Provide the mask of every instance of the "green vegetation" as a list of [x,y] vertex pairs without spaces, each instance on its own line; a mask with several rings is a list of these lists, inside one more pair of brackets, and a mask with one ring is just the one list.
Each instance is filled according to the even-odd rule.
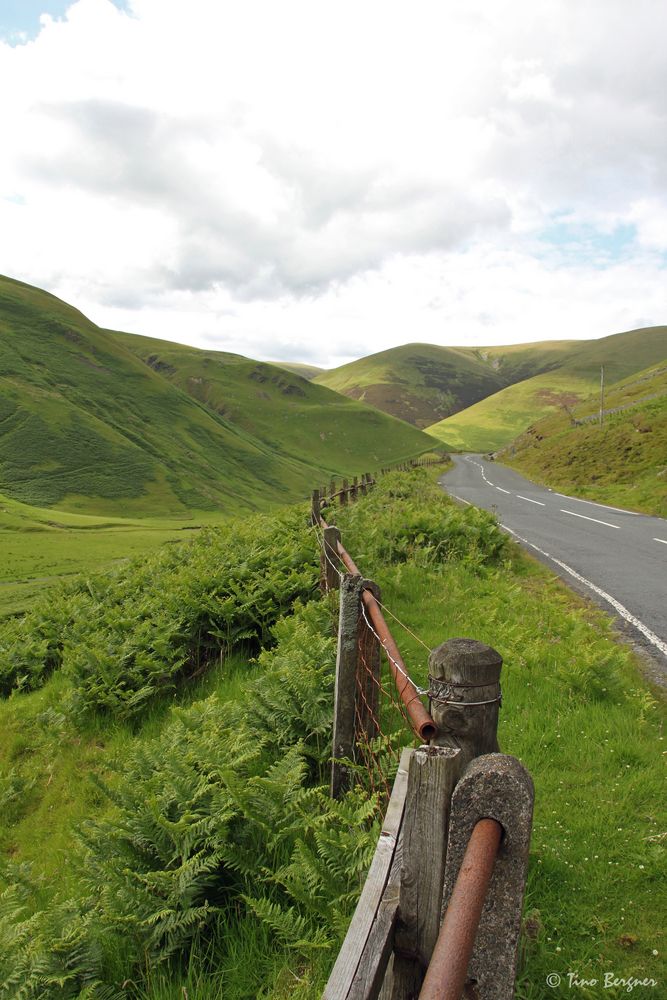
[[[87,667],[81,644],[117,642],[113,615],[147,607],[147,632],[138,613],[127,634],[138,669],[160,626],[160,607],[183,611],[201,670],[178,666],[185,648],[180,631],[164,650],[163,675],[147,666],[148,683],[166,675],[166,683],[138,701],[97,698],[99,690],[118,691],[119,677],[108,663],[97,675],[96,696],[82,714],[79,671],[55,663],[34,675],[45,684],[33,692],[17,691],[0,706],[0,800],[3,804],[0,844],[5,859],[0,891],[0,997],[50,998],[105,997],[275,1000],[319,998],[377,840],[379,800],[361,785],[335,806],[326,795],[331,725],[335,602],[307,599],[318,577],[315,537],[306,527],[306,506],[220,530],[154,557],[144,573],[138,563],[91,582],[87,597],[77,584],[61,592],[61,607],[31,611],[32,624],[44,633],[65,621],[66,647]],[[500,736],[502,750],[520,756],[535,777],[537,800],[518,998],[541,1000],[548,971],[664,977],[664,942],[654,920],[661,907],[661,791],[655,767],[661,748],[659,708],[638,676],[630,652],[616,641],[607,618],[569,593],[547,570],[528,560],[501,534],[490,514],[451,504],[425,470],[386,476],[368,498],[331,514],[360,567],[382,585],[384,603],[431,647],[453,635],[472,635],[497,647],[505,658]],[[426,682],[426,653],[419,643],[396,624],[396,637],[417,683]],[[75,642],[75,627],[84,628],[79,601],[91,600],[92,621]],[[0,626],[3,641],[16,626]],[[279,617],[296,595],[293,612]]]
[[300,512],[292,511],[289,515],[261,516],[228,527],[203,531],[190,544],[160,549],[155,555],[93,579],[80,578],[48,593],[23,618],[6,622],[0,633],[0,694],[8,695],[13,689],[32,690],[42,685],[53,671],[60,669],[73,681],[71,712],[104,711],[123,719],[141,712],[149,700],[172,689],[178,680],[202,673],[209,662],[244,641],[265,642],[271,625],[299,597],[306,597],[313,586],[312,549]]
[[0,495],[0,541],[3,557],[0,567],[0,617],[26,610],[36,596],[68,576],[98,571],[122,560],[152,551],[166,542],[182,540],[202,525],[224,520],[224,516],[213,512],[192,512],[189,517],[129,519],[78,514],[50,508],[32,507]]
[[0,280],[0,491],[12,499],[38,507],[56,506],[76,512],[126,518],[178,516],[193,510],[257,511],[303,497],[314,482],[333,474],[356,474],[427,451],[431,440],[414,429],[270,365],[263,365],[235,356],[184,348],[179,356],[186,370],[174,373],[160,354],[172,346],[154,341],[146,364],[130,350],[136,338],[102,331],[73,308],[46,293],[6,277]]
[[251,435],[281,463],[285,482],[280,492],[281,502],[307,495],[312,484],[333,475],[352,475],[394,463],[432,448],[432,439],[404,423],[276,366],[221,352],[207,351],[129,334],[113,333],[112,337],[199,405],[227,422],[244,435]]
[[506,385],[507,381],[473,350],[460,348],[448,348],[425,344],[409,344],[369,356],[316,376],[314,381],[345,395],[362,401],[419,427],[426,427],[443,417],[469,406]]
[[[514,383],[464,410],[428,427],[428,432],[458,451],[493,451],[504,447],[542,416],[579,404],[594,391],[600,380],[600,366],[604,364],[607,383],[611,383],[628,377],[667,358],[667,327],[654,327],[619,334],[593,341],[540,344],[488,349],[484,353],[490,363],[498,366],[498,371]],[[528,374],[533,365],[540,370],[534,374]]]
[[667,516],[667,367],[663,362],[607,388],[604,408],[619,411],[606,414],[601,426],[595,416],[599,409],[599,393],[573,408],[564,408],[533,425],[500,455],[501,459],[532,478],[558,489],[600,502],[632,508],[663,517]]

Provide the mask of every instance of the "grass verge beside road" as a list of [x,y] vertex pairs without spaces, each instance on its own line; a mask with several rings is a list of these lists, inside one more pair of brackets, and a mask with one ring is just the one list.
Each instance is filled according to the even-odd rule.
[[[189,1000],[316,1000],[321,994],[361,879],[346,869],[344,882],[328,868],[312,892],[299,892],[313,832],[285,832],[301,802],[311,803],[326,772],[333,644],[327,612],[315,602],[278,627],[276,645],[253,666],[242,656],[175,690],[176,698],[155,699],[141,718],[124,723],[107,712],[81,720],[65,717],[68,679],[56,671],[39,692],[17,693],[0,706],[0,770],[6,802],[1,840],[8,875],[17,878],[17,866],[30,861],[41,908],[79,898],[90,907],[76,933],[105,928],[104,947],[117,938],[119,951],[106,952],[105,981],[116,988],[132,977],[123,995],[152,1000],[188,994]],[[387,475],[369,497],[329,515],[364,574],[381,584],[383,602],[431,648],[453,636],[468,636],[492,644],[504,656],[500,746],[523,761],[535,780],[536,804],[517,999],[572,996],[567,973],[588,979],[654,977],[659,989],[636,987],[632,995],[655,1000],[665,983],[665,937],[655,917],[665,909],[663,866],[665,820],[660,765],[665,750],[662,707],[640,677],[632,652],[619,641],[608,617],[567,590],[547,569],[529,559],[500,533],[488,513],[456,507],[437,487],[428,471]],[[178,861],[187,874],[195,849],[222,851],[220,874],[201,891],[222,910],[199,915],[199,930],[166,960],[130,967],[112,889],[123,889],[129,913],[149,905],[137,874],[156,890],[175,891],[175,871],[157,840],[168,835],[180,843]],[[319,830],[343,839],[333,859],[367,858],[369,830],[353,823],[321,812]],[[391,625],[415,681],[426,685],[427,652],[409,633]],[[299,791],[297,777],[274,774],[273,754],[304,754],[314,786]],[[95,864],[92,869],[75,834],[85,816],[97,821],[109,835],[94,842]],[[231,789],[238,814],[246,854],[235,856],[235,841],[224,838]],[[91,777],[107,778],[116,759],[115,803],[101,796]],[[625,997],[625,988],[576,987],[577,996]],[[130,926],[147,954],[156,922]],[[235,783],[239,752],[250,755],[242,767],[269,769]],[[266,685],[257,734],[247,729],[257,711],[258,680]],[[296,795],[278,808],[280,788],[289,791],[293,780]],[[298,677],[302,701],[294,701],[289,687]],[[195,903],[178,898],[178,919]],[[266,838],[279,838],[274,857],[267,854]],[[562,976],[560,988],[545,985],[549,974]],[[42,996],[67,998],[78,994],[51,991]],[[47,935],[48,920],[41,918],[39,934]],[[218,824],[208,797],[221,811]],[[247,902],[261,890],[267,899]],[[266,811],[273,802],[279,822]],[[236,730],[248,735],[239,746]]]

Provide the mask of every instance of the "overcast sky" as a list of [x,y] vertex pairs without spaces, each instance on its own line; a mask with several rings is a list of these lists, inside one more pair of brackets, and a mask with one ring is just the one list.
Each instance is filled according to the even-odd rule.
[[667,323],[667,4],[662,0],[408,0],[266,0],[80,0],[74,3],[0,0],[0,272],[44,287],[75,305],[101,325],[267,359],[296,360],[329,366],[409,341],[454,345],[488,345],[547,339],[598,337],[639,326]]

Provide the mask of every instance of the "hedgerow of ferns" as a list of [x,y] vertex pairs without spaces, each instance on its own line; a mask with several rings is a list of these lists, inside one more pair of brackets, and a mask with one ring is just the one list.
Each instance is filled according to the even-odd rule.
[[302,508],[294,508],[277,515],[256,517],[232,526],[206,530],[189,544],[167,547],[147,560],[137,561],[110,574],[71,584],[56,595],[51,591],[23,619],[0,626],[0,693],[37,688],[54,669],[62,668],[72,680],[74,710],[104,710],[123,718],[138,714],[155,695],[172,689],[181,677],[194,675],[237,643],[245,640],[258,647],[270,638],[270,628],[298,597],[307,598],[316,584],[316,559]]
[[[79,916],[68,914],[69,922],[90,946],[90,962],[83,969],[90,980],[118,986],[117,955],[122,952],[124,975],[178,962],[195,940],[215,935],[231,904],[244,907],[271,928],[281,946],[305,955],[336,947],[347,923],[377,840],[377,803],[363,791],[352,792],[342,802],[331,802],[327,787],[335,648],[329,609],[321,602],[312,602],[276,624],[274,648],[259,655],[258,673],[235,704],[221,703],[215,695],[186,709],[174,709],[174,719],[157,738],[137,745],[131,755],[118,762],[117,777],[102,788],[115,807],[108,819],[89,824],[79,836],[83,891]],[[53,968],[57,936],[49,937],[51,915],[30,917],[31,955],[26,958],[37,969]],[[10,907],[0,933],[7,946],[6,966],[0,966],[8,984],[12,965],[23,960],[25,916]],[[50,982],[40,997],[72,996]],[[78,964],[72,982],[85,982]]]
[[472,506],[463,508],[450,500],[425,469],[416,468],[409,473],[390,473],[381,478],[369,496],[362,503],[342,508],[332,507],[325,511],[325,519],[344,530],[344,543],[355,556],[373,568],[387,563],[409,561],[439,563],[455,560],[477,567],[491,566],[501,561],[508,552],[508,540],[490,513]]

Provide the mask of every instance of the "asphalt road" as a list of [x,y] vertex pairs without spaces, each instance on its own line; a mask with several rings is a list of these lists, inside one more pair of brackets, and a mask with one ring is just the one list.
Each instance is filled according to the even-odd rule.
[[586,594],[619,619],[624,630],[651,655],[658,668],[656,680],[667,683],[667,520],[566,496],[531,482],[503,464],[487,461],[481,455],[453,456],[454,467],[441,477],[440,484],[456,499],[494,512],[502,526],[533,554],[554,569],[569,585]]

